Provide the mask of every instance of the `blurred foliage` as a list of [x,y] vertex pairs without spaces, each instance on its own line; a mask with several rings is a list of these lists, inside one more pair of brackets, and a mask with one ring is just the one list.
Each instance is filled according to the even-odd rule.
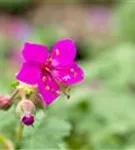
[[22,1],[14,0],[8,0],[4,1],[6,0],[1,0],[0,3],[0,12],[4,11],[5,12],[18,15],[19,13],[19,15],[26,12],[26,10],[31,9],[31,6],[33,6],[35,2],[35,0],[20,0]]
[[[50,106],[43,111],[37,111],[35,127],[25,127],[22,140],[17,141],[16,137],[19,120],[15,114],[15,105],[7,112],[0,111],[0,134],[11,140],[16,149],[60,149],[64,150],[69,149],[77,149],[82,150],[86,149],[91,150],[115,149],[120,150],[126,150],[135,149],[135,114],[135,79],[134,75],[135,71],[134,67],[135,65],[135,39],[134,35],[135,31],[134,20],[135,4],[132,2],[119,2],[114,8],[114,14],[112,15],[114,19],[114,28],[117,40],[115,42],[111,36],[109,45],[105,40],[102,45],[98,45],[94,42],[87,40],[87,42],[81,41],[77,41],[79,55],[77,57],[85,71],[85,78],[84,82],[72,87],[71,94],[71,99],[67,100],[64,96],[62,96]],[[8,51],[2,35],[0,39],[1,47],[0,55],[1,61],[0,67],[1,71],[0,74],[1,78],[0,85],[0,93],[3,94],[11,91],[10,87],[11,83],[15,78],[14,76],[18,68],[11,67],[11,61],[9,56],[4,54],[8,52]],[[57,39],[68,37],[68,32],[59,27],[49,25],[51,26],[37,27],[34,28],[34,32],[29,39],[31,41],[46,44],[51,48]],[[17,63],[16,59],[12,66]],[[0,142],[0,147],[4,147],[3,146]]]
[[135,27],[134,29],[135,23],[135,3],[131,1],[121,1],[121,2],[116,8],[114,11],[114,18],[115,24],[113,25],[115,25],[117,30],[116,31],[116,35],[120,36],[119,37],[119,40],[123,40],[127,42],[127,41],[132,42],[134,43],[135,41]]

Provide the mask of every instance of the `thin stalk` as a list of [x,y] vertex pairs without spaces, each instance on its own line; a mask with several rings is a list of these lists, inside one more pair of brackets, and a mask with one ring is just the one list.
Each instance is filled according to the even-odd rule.
[[13,144],[11,143],[12,142],[7,139],[7,137],[6,139],[4,135],[0,134],[0,144],[1,142],[4,147],[3,150],[14,150]]
[[19,123],[19,125],[17,129],[16,130],[16,149],[18,149],[20,145],[19,144],[23,137],[23,133],[24,125],[21,123]]
[[12,94],[9,100],[12,101],[13,101],[13,100],[17,95],[19,93],[19,89],[16,89]]

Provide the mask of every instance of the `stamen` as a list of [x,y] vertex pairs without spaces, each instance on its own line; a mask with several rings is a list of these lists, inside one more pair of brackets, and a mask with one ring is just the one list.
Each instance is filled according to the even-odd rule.
[[47,81],[47,77],[45,76],[43,76],[42,79],[42,81],[45,81],[43,82]]
[[49,58],[48,61],[51,62],[54,60],[51,58]]
[[49,75],[47,79],[49,81],[51,81],[52,80]]
[[57,89],[56,94],[60,95],[62,93],[60,92],[62,91],[58,90]]
[[50,86],[47,85],[45,88],[45,90],[50,90],[51,89]]
[[66,93],[70,92],[71,88],[69,86],[65,89]]
[[[69,93],[68,95],[69,89],[69,87],[66,87],[66,89],[63,89],[61,90],[62,92],[67,98],[68,100],[70,97]],[[67,89],[68,89],[68,90],[67,91]]]
[[[55,93],[59,94],[59,96],[62,92],[67,98],[68,100],[70,98],[70,95],[67,93],[70,91],[70,87],[67,85],[62,84],[60,81],[56,81],[59,86],[60,86],[60,90],[55,91]],[[51,90],[53,93],[52,89]]]
[[67,99],[70,99],[70,95],[67,95]]
[[74,77],[77,77],[77,72],[74,72]]
[[57,48],[56,51],[55,50],[57,57],[60,53],[58,49]]
[[74,69],[72,68],[71,67],[70,72],[74,72]]
[[50,69],[47,67],[44,68],[44,69],[49,72],[50,72]]
[[51,88],[50,91],[54,94],[55,93],[54,89]]
[[62,92],[67,98],[68,100],[70,97],[70,95],[66,93],[66,92],[62,90]]

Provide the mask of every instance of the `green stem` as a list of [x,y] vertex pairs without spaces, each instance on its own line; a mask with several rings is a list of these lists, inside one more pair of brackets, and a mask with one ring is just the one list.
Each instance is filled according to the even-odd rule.
[[4,146],[4,150],[14,150],[13,144],[7,139],[6,139],[4,135],[0,134],[0,144],[1,142]]
[[14,101],[13,100],[17,95],[19,93],[19,89],[16,89],[12,94],[10,98],[10,101]]
[[19,123],[19,125],[17,129],[16,130],[16,149],[18,149],[19,145],[20,142],[23,137],[23,129],[24,127],[22,123]]

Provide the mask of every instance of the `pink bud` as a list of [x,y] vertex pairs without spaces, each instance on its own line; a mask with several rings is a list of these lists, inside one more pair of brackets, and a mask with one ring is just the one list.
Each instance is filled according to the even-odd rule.
[[35,120],[34,116],[29,114],[27,114],[23,116],[21,120],[23,124],[29,126],[33,125],[33,124]]
[[28,126],[33,125],[33,124],[35,121],[35,107],[34,103],[30,100],[26,99],[22,100],[18,103],[16,110],[17,114],[20,116],[21,120],[21,121],[23,124]]
[[35,106],[32,101],[31,101],[27,99],[23,99],[25,100],[21,100],[18,104],[16,110],[17,114],[19,114],[19,116],[23,116],[25,114],[33,114],[34,116],[35,112]]
[[4,96],[0,96],[0,109],[6,110],[9,109],[12,103],[10,100],[10,96],[6,95]]

